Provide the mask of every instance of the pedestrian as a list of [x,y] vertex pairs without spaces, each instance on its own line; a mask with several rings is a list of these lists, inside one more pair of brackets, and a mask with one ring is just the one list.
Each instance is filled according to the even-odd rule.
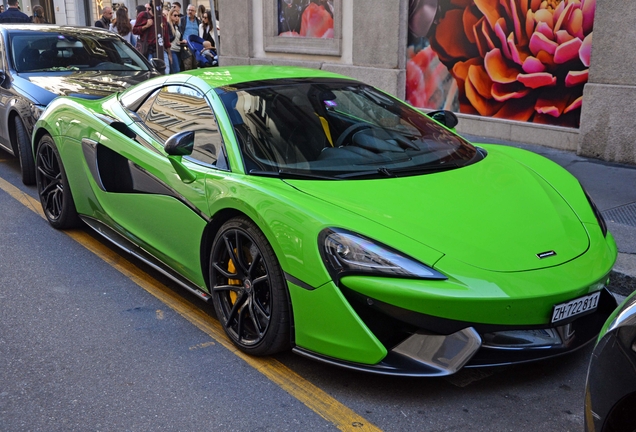
[[198,35],[199,31],[199,26],[201,23],[196,14],[196,9],[194,5],[191,4],[187,6],[186,16],[182,17],[179,25],[182,38],[187,43],[189,35]]
[[206,9],[204,5],[199,5],[198,9],[197,10],[197,17],[201,22],[203,18],[203,16],[204,12],[205,14]]
[[176,8],[179,17],[180,19],[183,15],[181,12],[182,7],[181,3],[177,2],[173,2],[172,4],[172,8]]
[[179,28],[179,24],[180,20],[178,8],[174,6],[174,2],[171,11],[170,9],[168,22],[174,37],[171,44],[170,52],[172,61],[171,64],[171,73],[176,73],[180,72],[180,55],[183,41],[181,35]]
[[101,18],[95,22],[94,27],[108,29],[111,22],[112,16],[113,15],[112,8],[108,6],[107,6],[103,8]]
[[44,8],[40,5],[37,5],[33,6],[33,15],[31,18],[31,22],[35,24],[48,24],[48,22],[46,19],[44,15]]
[[8,7],[6,11],[0,13],[0,23],[31,23],[31,18],[27,15],[20,11],[18,4],[18,0],[7,0]]
[[137,7],[136,5],[136,11],[134,16],[135,18],[131,20],[131,25],[134,27],[136,21],[136,17],[141,13],[146,11],[146,6],[142,5],[138,5]]
[[122,7],[119,7],[116,12],[115,23],[110,23],[109,30],[120,35],[123,38],[129,43],[132,44],[132,26],[126,9]]
[[202,49],[200,53],[207,61],[210,65],[214,65],[215,60],[215,56],[216,54],[210,41],[205,40],[202,45]]
[[212,15],[210,10],[206,10],[203,15],[202,21],[199,27],[199,36],[205,41],[209,41],[214,49],[215,48],[214,29],[215,21],[212,20]]
[[[154,25],[154,7],[152,1],[146,5],[146,10],[138,15],[132,33],[138,36],[137,50],[149,60],[156,57],[157,53],[156,44],[157,46],[157,38],[152,27]],[[171,56],[169,56],[171,44],[170,43],[170,33],[168,24],[166,18],[161,14],[162,23],[161,26],[162,31],[159,37],[159,42],[164,47],[165,74],[170,74],[170,68]]]

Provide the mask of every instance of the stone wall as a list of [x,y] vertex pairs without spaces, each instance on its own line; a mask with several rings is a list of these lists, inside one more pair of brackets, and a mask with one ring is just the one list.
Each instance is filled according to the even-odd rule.
[[589,82],[585,87],[580,129],[581,141],[577,152],[581,155],[616,162],[636,164],[636,130],[635,126],[636,100],[636,4],[633,0],[597,0]]

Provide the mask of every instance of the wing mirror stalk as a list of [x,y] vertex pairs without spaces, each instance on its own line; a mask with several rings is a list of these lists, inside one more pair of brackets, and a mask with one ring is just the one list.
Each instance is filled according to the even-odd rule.
[[169,156],[168,158],[171,164],[182,181],[187,184],[192,183],[196,179],[196,175],[185,166],[182,162],[182,156]]

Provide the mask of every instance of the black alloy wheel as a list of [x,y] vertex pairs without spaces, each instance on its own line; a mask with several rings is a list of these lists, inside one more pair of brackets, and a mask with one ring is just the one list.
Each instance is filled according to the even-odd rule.
[[62,229],[71,228],[79,225],[80,221],[76,211],[74,201],[68,183],[65,171],[58,151],[53,140],[50,136],[46,135],[41,138],[37,151],[36,164],[36,179],[39,197],[46,217],[50,224],[57,229]]
[[270,355],[290,348],[291,323],[287,287],[275,255],[266,238],[254,223],[248,219],[240,217],[228,221],[223,225],[215,237],[212,247],[210,259],[210,281],[211,291],[217,316],[226,333],[238,348],[251,355]]
[[31,143],[22,119],[17,115],[14,120],[16,143],[21,170],[22,180],[23,184],[28,185],[32,185],[36,183],[35,172],[35,166],[31,147]]

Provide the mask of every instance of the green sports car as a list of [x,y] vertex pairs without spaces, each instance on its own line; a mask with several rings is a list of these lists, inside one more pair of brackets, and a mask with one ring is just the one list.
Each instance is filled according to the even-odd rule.
[[547,159],[526,151],[501,145],[471,144],[452,130],[458,118],[446,111],[424,114],[386,93],[347,77],[323,71],[288,67],[243,66],[200,70],[152,79],[98,101],[64,97],[52,102],[35,125],[33,141],[39,195],[49,224],[60,229],[83,223],[167,275],[198,296],[213,303],[220,323],[237,348],[252,355],[267,355],[290,349],[303,356],[349,368],[389,375],[436,376],[451,374],[462,368],[496,365],[536,360],[570,352],[593,340],[616,303],[605,287],[618,250],[593,202],[573,176]]

